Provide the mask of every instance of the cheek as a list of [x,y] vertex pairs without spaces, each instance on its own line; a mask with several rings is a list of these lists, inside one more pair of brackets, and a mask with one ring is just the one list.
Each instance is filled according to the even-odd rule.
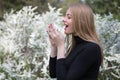
[[71,24],[70,29],[71,33],[74,33],[74,29],[72,25]]
[[65,31],[66,34],[74,34],[74,28],[71,26],[69,26]]
[[69,27],[71,32],[74,32],[74,28],[72,24],[72,21],[70,21],[70,27]]

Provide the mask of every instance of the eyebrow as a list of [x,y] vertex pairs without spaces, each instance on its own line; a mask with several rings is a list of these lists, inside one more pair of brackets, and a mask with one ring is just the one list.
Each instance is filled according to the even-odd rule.
[[66,14],[67,16],[71,16],[71,14]]

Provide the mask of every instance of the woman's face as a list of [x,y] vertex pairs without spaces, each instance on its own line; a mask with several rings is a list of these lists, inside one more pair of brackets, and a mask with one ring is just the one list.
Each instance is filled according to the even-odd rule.
[[68,9],[66,13],[66,15],[63,20],[65,26],[64,30],[65,34],[69,34],[67,35],[72,34],[74,33],[74,29],[72,25],[72,15],[70,9]]

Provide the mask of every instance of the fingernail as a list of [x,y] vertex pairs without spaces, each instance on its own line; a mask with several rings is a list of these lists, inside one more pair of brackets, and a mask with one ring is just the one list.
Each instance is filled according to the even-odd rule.
[[47,27],[50,28],[50,25]]
[[53,26],[53,24],[51,24],[51,29]]

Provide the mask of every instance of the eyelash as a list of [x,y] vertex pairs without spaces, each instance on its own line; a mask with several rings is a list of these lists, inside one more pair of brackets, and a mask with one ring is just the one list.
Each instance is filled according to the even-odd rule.
[[68,19],[71,19],[71,17],[68,17]]
[[68,19],[71,19],[71,17],[67,16]]

